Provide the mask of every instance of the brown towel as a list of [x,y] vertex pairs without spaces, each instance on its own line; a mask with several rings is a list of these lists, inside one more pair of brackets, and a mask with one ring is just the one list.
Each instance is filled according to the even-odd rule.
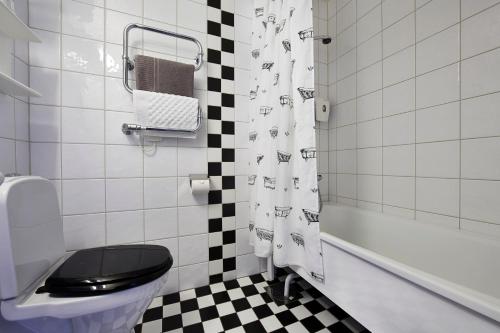
[[189,97],[193,97],[194,77],[194,66],[177,62],[140,55],[135,56],[135,66],[136,88],[140,90],[172,94]]

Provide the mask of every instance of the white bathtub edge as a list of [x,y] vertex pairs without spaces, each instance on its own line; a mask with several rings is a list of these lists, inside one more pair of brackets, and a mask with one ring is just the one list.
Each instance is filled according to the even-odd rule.
[[[321,231],[321,240],[381,268],[405,279],[424,288],[477,312],[497,322],[500,322],[500,305],[497,300],[486,295],[480,294],[472,290],[439,278],[380,255],[374,252],[345,241],[339,238]],[[313,281],[316,288],[320,283]],[[320,291],[324,292],[323,288],[319,287]],[[313,279],[306,279],[310,283]],[[497,306],[493,305],[496,301]],[[489,297],[491,301],[486,300]]]

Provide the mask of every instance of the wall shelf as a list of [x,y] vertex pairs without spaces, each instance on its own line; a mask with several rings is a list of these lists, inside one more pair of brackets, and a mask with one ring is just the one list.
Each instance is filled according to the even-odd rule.
[[29,96],[40,97],[41,94],[27,86],[5,74],[0,71],[0,92],[13,96]]
[[0,1],[0,33],[4,35],[9,38],[16,40],[25,40],[35,42],[42,42],[27,25],[12,11],[4,3]]

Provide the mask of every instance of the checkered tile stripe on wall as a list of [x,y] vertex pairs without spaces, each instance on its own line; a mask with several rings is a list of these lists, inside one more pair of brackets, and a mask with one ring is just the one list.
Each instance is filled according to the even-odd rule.
[[208,49],[207,59],[208,73],[207,77],[208,95],[208,173],[211,178],[211,189],[209,193],[209,268],[210,282],[214,283],[234,279],[236,275],[235,212],[235,185],[234,110],[234,1],[208,0],[207,27],[207,37]]

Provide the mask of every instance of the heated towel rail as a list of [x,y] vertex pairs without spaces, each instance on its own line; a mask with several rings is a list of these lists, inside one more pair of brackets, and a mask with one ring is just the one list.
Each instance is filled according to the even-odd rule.
[[[135,23],[126,25],[123,32],[123,51],[122,55],[123,63],[123,82],[125,89],[130,93],[134,92],[129,85],[129,71],[134,69],[134,64],[128,55],[129,33],[132,29],[140,29],[190,41],[197,45],[198,51],[195,61],[195,71],[199,70],[203,64],[203,58],[204,54],[202,44],[194,37],[146,25]],[[199,106],[198,111],[197,125],[194,131],[164,128],[160,128],[124,123],[122,126],[122,132],[128,136],[134,132],[148,131],[169,132],[173,132],[181,134],[192,134],[198,131],[201,126],[202,114],[201,108]]]

